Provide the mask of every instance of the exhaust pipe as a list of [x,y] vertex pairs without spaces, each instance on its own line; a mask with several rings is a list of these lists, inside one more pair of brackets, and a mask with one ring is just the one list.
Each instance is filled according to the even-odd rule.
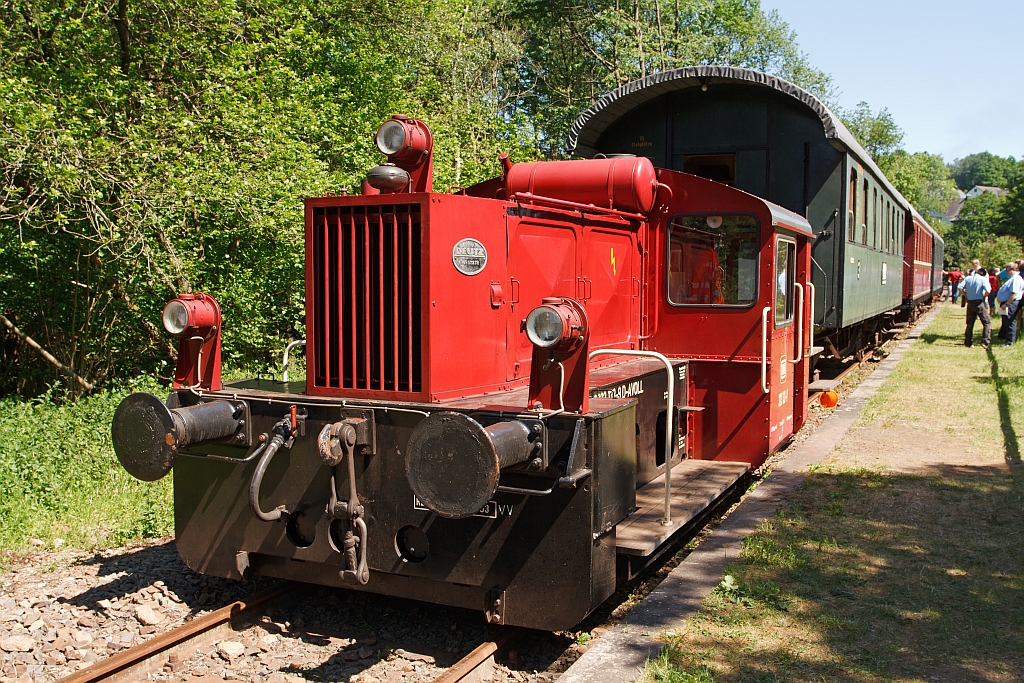
[[458,519],[469,517],[485,507],[497,490],[501,469],[522,463],[530,459],[534,448],[527,425],[520,421],[505,421],[484,427],[467,415],[448,411],[434,413],[420,422],[411,434],[405,460],[407,480],[420,503],[443,518]]
[[123,400],[116,410],[112,424],[113,447],[118,459],[126,471],[136,478],[145,481],[154,481],[166,475],[172,467],[180,449],[220,441],[236,441],[244,426],[245,405],[225,400],[217,400],[179,408],[170,409],[157,397],[148,393],[134,393]]

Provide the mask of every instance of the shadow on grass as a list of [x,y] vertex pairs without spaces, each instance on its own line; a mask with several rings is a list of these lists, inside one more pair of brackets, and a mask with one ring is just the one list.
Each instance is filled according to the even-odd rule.
[[821,680],[859,682],[890,680],[989,681],[1024,681],[1024,551],[1020,537],[1024,513],[1019,501],[1024,491],[1024,481],[1001,466],[937,466],[920,476],[860,470],[813,473],[776,516],[745,542],[741,561],[729,568],[736,586],[720,586],[663,655],[673,666],[651,665],[650,678],[661,681],[754,681]]
[[1004,440],[1004,450],[1007,463],[1014,465],[1021,465],[1020,449],[1017,436],[1013,425],[1010,404],[1009,388],[1019,388],[1022,378],[1018,377],[1004,378],[1000,376],[999,363],[991,348],[986,350],[991,364],[991,377],[996,389],[1000,419],[1000,425]]

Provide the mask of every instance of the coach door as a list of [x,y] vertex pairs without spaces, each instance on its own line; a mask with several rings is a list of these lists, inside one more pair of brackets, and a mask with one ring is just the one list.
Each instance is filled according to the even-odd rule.
[[770,411],[769,450],[773,450],[793,433],[794,379],[797,369],[803,366],[794,364],[801,354],[796,328],[798,318],[802,316],[802,286],[796,282],[796,241],[790,237],[777,235],[775,239],[772,302],[762,310],[762,333],[768,347],[765,354],[768,367],[763,369],[763,380],[768,387]]

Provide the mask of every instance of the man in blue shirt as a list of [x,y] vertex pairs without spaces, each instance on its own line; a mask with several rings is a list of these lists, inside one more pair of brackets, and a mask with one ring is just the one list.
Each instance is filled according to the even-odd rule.
[[1008,279],[1000,288],[997,294],[997,299],[1002,317],[1002,323],[998,335],[1004,342],[1005,347],[1012,345],[1016,339],[1017,313],[1024,290],[1024,281],[1018,273],[1016,263],[1008,263],[1005,268]]
[[975,321],[980,318],[983,325],[982,347],[988,350],[991,340],[991,320],[987,306],[987,296],[992,289],[986,273],[978,267],[959,284],[959,290],[963,292],[967,311],[967,323],[964,341],[966,347],[972,347]]

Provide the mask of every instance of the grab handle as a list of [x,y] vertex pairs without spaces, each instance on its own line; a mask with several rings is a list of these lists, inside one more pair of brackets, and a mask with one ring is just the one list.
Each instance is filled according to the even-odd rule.
[[808,281],[806,285],[809,291],[809,339],[808,348],[812,350],[813,354],[814,342],[815,308],[816,289],[812,282]]
[[794,281],[794,285],[798,295],[798,303],[795,307],[797,314],[797,325],[796,344],[797,348],[796,357],[788,362],[796,364],[802,361],[804,352],[803,341],[804,331],[803,327],[804,291],[802,284]]
[[767,357],[768,337],[768,317],[772,307],[765,306],[762,312],[762,328],[761,351],[761,386],[763,393],[768,394],[769,390],[767,380],[768,361]]

